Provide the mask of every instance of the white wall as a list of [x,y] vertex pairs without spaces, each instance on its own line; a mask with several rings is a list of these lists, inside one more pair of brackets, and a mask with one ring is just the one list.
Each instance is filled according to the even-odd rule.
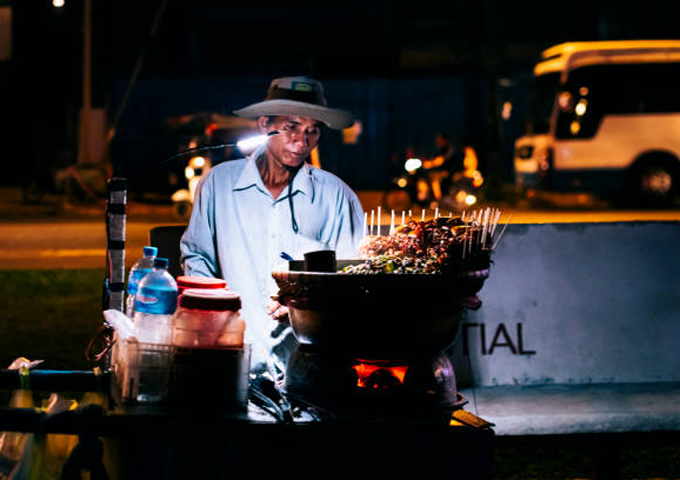
[[627,382],[680,381],[680,222],[620,222],[612,223],[509,225],[496,251],[490,277],[479,294],[483,304],[479,310],[467,312],[463,327],[451,354],[460,388],[474,382],[475,386]]

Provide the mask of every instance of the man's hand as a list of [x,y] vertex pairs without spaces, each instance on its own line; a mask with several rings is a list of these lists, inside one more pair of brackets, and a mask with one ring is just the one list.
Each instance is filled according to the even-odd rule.
[[288,307],[282,305],[277,301],[271,301],[267,306],[267,312],[273,319],[277,320],[282,323],[289,324]]
[[445,160],[445,156],[444,158],[443,154],[432,159],[427,159],[422,161],[422,165],[423,169],[430,170],[428,169],[436,168],[444,164]]

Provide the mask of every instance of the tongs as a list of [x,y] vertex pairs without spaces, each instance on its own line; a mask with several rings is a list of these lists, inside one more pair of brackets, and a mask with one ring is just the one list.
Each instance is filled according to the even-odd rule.
[[268,363],[266,372],[251,379],[249,392],[252,401],[273,415],[280,421],[287,424],[291,424],[295,423],[291,406],[278,384],[275,376],[272,371],[274,367]]

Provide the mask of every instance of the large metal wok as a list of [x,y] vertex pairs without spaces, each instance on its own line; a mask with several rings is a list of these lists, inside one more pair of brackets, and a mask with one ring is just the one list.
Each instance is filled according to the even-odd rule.
[[[324,350],[335,349],[358,358],[376,358],[405,359],[428,354],[437,354],[454,342],[459,330],[462,313],[467,306],[480,304],[476,296],[489,274],[488,267],[455,275],[423,274],[352,274],[303,271],[304,261],[292,261],[271,273],[279,286],[279,301],[289,307],[289,316],[293,331],[300,343],[313,345]],[[362,260],[337,260],[338,270]]]

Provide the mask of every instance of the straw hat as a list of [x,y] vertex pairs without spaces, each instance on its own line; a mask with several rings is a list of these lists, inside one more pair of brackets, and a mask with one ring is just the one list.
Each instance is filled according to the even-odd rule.
[[261,116],[280,115],[288,115],[312,118],[322,122],[332,129],[341,129],[350,127],[354,121],[352,114],[343,110],[328,108],[322,84],[318,81],[304,76],[286,77],[274,79],[271,83],[264,101],[256,103],[235,111],[235,115],[246,118],[255,119]]

